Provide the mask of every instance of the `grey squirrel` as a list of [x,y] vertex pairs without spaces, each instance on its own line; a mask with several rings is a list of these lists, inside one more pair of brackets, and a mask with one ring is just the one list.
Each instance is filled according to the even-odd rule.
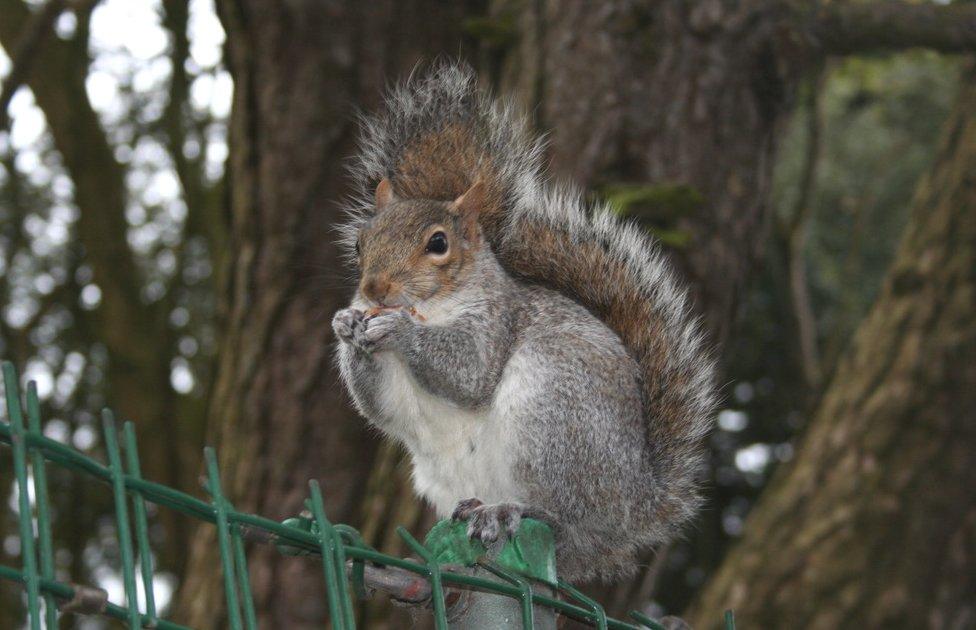
[[342,238],[361,275],[353,303],[333,316],[341,375],[359,411],[380,431],[404,445],[412,461],[414,488],[444,517],[468,520],[468,534],[488,543],[515,533],[523,516],[543,519],[555,529],[559,573],[568,580],[611,579],[633,572],[636,551],[671,539],[700,506],[698,482],[716,399],[712,364],[695,319],[689,315],[686,296],[661,254],[641,229],[619,222],[606,207],[588,208],[575,187],[547,184],[541,168],[543,145],[514,106],[500,102],[478,88],[472,69],[444,62],[424,78],[412,78],[389,93],[385,113],[364,119],[359,153],[353,171],[358,188]]

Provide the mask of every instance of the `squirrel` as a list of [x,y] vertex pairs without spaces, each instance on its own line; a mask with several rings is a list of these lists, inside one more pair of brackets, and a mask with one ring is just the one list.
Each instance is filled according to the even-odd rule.
[[553,528],[559,572],[568,581],[621,578],[635,571],[637,551],[672,539],[700,505],[699,478],[717,397],[713,379],[714,364],[686,295],[660,251],[642,229],[619,221],[607,206],[590,207],[575,187],[547,183],[542,166],[544,144],[517,109],[478,87],[474,70],[459,62],[440,63],[425,78],[412,78],[390,90],[383,113],[362,119],[360,150],[351,168],[358,191],[348,204],[349,218],[340,237],[361,278],[350,306],[334,314],[339,372],[358,410],[375,428],[407,448],[415,491],[431,503],[440,517],[467,521],[467,534],[488,544],[513,536],[524,516],[542,520]]

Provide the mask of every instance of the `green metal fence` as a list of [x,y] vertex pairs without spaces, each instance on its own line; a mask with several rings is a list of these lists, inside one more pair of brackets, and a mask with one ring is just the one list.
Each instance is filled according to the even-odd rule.
[[[142,478],[133,423],[124,422],[121,446],[113,413],[104,410],[102,418],[107,465],[43,435],[36,385],[29,382],[22,402],[15,368],[8,362],[2,367],[6,396],[7,420],[0,418],[0,443],[9,444],[19,497],[18,514],[21,568],[0,565],[0,577],[21,584],[26,593],[29,628],[58,628],[58,617],[68,612],[100,615],[121,620],[130,628],[185,629],[180,625],[160,618],[154,601],[152,553],[149,546],[146,501],[175,510],[192,519],[216,525],[229,627],[235,630],[257,628],[246,560],[245,540],[272,542],[287,553],[315,556],[321,561],[332,627],[341,630],[356,628],[352,596],[368,598],[367,570],[396,570],[421,577],[429,587],[429,601],[422,602],[432,610],[436,629],[448,629],[448,594],[466,590],[516,600],[523,628],[534,628],[534,609],[542,607],[604,629],[663,628],[659,623],[638,612],[631,613],[632,623],[609,618],[600,605],[566,583],[530,580],[502,566],[487,562],[480,563],[491,575],[456,572],[439,564],[432,552],[401,527],[396,530],[421,563],[384,554],[365,544],[355,528],[329,522],[317,481],[309,481],[309,517],[278,522],[260,516],[237,511],[222,491],[216,454],[212,448],[204,448],[209,502]],[[51,516],[45,467],[52,463],[109,484],[112,490],[125,603],[109,602],[103,590],[56,580]],[[139,610],[133,540],[143,583],[144,607]],[[730,612],[726,617],[726,630],[734,629]],[[34,495],[32,507],[29,484],[32,476]]]

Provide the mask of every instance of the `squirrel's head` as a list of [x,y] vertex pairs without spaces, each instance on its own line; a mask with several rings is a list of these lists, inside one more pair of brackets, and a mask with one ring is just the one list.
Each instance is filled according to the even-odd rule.
[[376,213],[359,231],[356,247],[360,277],[359,292],[363,298],[377,306],[410,307],[428,300],[447,295],[463,281],[465,275],[471,271],[473,260],[482,243],[482,237],[478,223],[478,212],[483,204],[484,186],[478,181],[469,190],[453,201],[401,199],[396,196],[389,180],[383,179],[376,188]]

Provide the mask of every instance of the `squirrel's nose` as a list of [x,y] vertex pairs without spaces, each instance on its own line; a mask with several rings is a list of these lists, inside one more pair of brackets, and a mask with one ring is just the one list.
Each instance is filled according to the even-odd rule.
[[363,295],[373,301],[382,304],[390,292],[391,287],[391,283],[388,278],[376,276],[370,276],[363,279],[362,288]]

